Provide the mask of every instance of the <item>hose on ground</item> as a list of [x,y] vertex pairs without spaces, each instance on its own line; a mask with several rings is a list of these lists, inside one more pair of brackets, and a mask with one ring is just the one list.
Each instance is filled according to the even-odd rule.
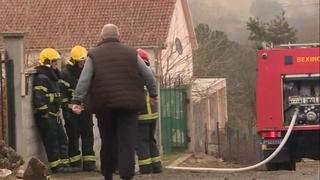
[[267,163],[273,159],[281,150],[287,141],[292,131],[296,121],[299,110],[299,108],[296,108],[289,126],[287,131],[283,139],[280,144],[276,149],[269,157],[258,163],[257,164],[245,167],[237,168],[206,168],[188,167],[168,166],[165,168],[169,169],[178,170],[182,170],[198,172],[238,172],[250,170],[257,168]]

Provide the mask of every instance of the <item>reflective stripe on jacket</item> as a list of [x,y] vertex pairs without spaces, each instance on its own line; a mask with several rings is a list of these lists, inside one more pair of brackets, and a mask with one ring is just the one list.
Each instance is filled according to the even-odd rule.
[[43,67],[37,67],[37,72],[34,77],[33,82],[33,106],[34,112],[40,114],[45,115],[45,114],[54,116],[59,110],[61,103],[61,95],[60,90],[58,84],[58,80],[59,72],[54,72],[51,68]]
[[158,118],[159,116],[158,112],[158,108],[157,103],[152,103],[147,89],[145,85],[144,87],[144,91],[146,103],[146,107],[145,107],[144,111],[140,112],[139,117],[138,115],[138,120],[141,121],[154,120]]

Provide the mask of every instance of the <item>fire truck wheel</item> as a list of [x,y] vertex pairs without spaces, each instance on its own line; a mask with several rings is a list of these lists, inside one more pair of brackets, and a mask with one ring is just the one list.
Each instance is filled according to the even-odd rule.
[[279,170],[279,163],[266,163],[266,166],[265,164],[267,171],[274,171]]
[[296,163],[293,161],[289,161],[291,162],[274,163],[268,163],[266,164],[266,168],[269,172],[270,171],[284,170],[295,171],[296,169]]
[[280,168],[278,169],[284,170],[295,171],[296,169],[296,164],[295,160],[290,160],[289,162],[285,162],[280,164]]

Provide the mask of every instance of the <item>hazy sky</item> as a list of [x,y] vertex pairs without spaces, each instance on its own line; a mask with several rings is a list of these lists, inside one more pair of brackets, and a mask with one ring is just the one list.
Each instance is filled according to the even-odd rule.
[[189,2],[193,18],[194,24],[204,23],[208,24],[213,28],[217,30],[221,30],[227,33],[230,39],[242,42],[247,41],[249,31],[246,30],[246,22],[250,16],[258,16],[267,21],[274,18],[277,15],[283,10],[286,10],[286,15],[291,25],[298,29],[298,37],[300,41],[319,42],[319,0],[188,0]]

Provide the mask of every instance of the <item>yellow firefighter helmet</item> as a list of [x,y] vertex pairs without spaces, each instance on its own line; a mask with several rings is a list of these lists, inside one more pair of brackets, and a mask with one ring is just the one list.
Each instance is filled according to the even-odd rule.
[[68,64],[73,65],[78,61],[82,61],[86,60],[88,52],[87,52],[86,48],[85,48],[81,46],[77,45],[72,48],[70,58],[67,62]]
[[52,62],[52,61],[57,60],[61,58],[59,52],[52,48],[46,48],[44,49],[40,52],[39,58],[39,62],[41,66],[42,65],[50,67]]

